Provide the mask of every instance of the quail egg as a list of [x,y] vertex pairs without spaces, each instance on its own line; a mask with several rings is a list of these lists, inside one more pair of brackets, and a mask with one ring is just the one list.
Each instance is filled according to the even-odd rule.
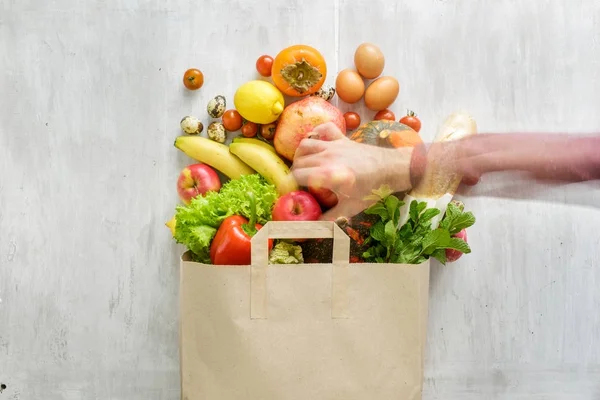
[[186,133],[192,135],[196,135],[201,133],[203,129],[203,124],[195,117],[190,116],[186,116],[181,120],[180,125],[181,129]]
[[334,87],[330,86],[322,86],[314,95],[322,98],[327,101],[331,100],[334,96],[336,91]]
[[220,122],[215,121],[210,124],[207,129],[207,132],[209,139],[213,140],[219,143],[224,143],[226,140],[226,131],[224,125]]
[[221,95],[217,95],[212,99],[209,102],[207,106],[207,111],[209,115],[213,118],[219,118],[223,115],[226,110],[226,101],[225,97]]

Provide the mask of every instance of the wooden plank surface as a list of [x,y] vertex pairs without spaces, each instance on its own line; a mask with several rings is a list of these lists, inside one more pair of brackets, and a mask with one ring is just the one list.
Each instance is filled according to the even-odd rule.
[[[178,257],[183,248],[174,245],[164,226],[177,202],[175,183],[179,170],[190,161],[172,147],[183,115],[204,115],[208,99],[220,93],[231,99],[237,85],[255,76],[254,63],[259,54],[274,54],[288,44],[303,43],[314,45],[325,54],[331,71],[326,83],[333,84],[337,70],[352,66],[353,49],[364,40],[379,44],[386,55],[386,72],[399,78],[402,92],[392,108],[399,115],[410,107],[423,119],[423,137],[432,138],[444,117],[459,108],[474,114],[481,131],[511,130],[592,131],[600,130],[600,4],[592,0],[564,1],[499,0],[494,2],[423,0],[234,1],[120,0],[115,2],[59,0],[0,0],[0,381],[7,385],[0,400],[59,399],[163,400],[179,398],[179,357],[177,345]],[[522,184],[499,176],[486,179],[483,186],[461,196],[479,219],[468,235],[475,252],[449,267],[433,265],[424,399],[550,399],[600,399],[600,251],[600,188],[596,183],[556,187]],[[187,93],[181,86],[182,71],[195,65],[204,71],[207,83],[199,93]],[[361,110],[364,119],[373,115]]]

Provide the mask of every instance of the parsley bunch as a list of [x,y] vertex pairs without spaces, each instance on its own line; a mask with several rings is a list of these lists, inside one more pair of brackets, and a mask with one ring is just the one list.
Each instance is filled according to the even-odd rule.
[[438,228],[432,230],[432,219],[442,212],[436,208],[427,208],[427,203],[414,200],[410,204],[408,221],[399,228],[400,209],[405,203],[390,193],[385,193],[377,202],[364,211],[366,215],[379,215],[380,220],[371,227],[370,236],[364,243],[369,246],[362,256],[367,262],[419,264],[432,257],[446,265],[446,249],[454,249],[466,254],[472,252],[469,246],[464,240],[452,236],[463,230],[475,224],[475,216],[470,212],[465,212],[459,203],[450,202]]

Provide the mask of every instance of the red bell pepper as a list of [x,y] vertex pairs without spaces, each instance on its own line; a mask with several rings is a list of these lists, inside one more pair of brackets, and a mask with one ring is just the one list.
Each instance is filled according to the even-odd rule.
[[[245,217],[238,215],[234,215],[227,218],[222,222],[211,244],[210,253],[211,262],[215,265],[251,265],[251,238],[262,226],[256,222],[256,208],[255,199],[253,193],[248,193],[250,202],[251,216],[249,222]],[[272,248],[273,244],[273,240],[269,238],[269,252]]]

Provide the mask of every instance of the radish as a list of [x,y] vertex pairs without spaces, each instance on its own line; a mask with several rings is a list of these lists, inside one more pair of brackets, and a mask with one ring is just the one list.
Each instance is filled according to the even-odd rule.
[[[463,254],[463,253],[457,250],[451,249],[446,249],[446,256],[447,262],[453,262],[459,259]],[[467,234],[466,229],[464,229],[457,233],[458,234],[453,235],[453,237],[461,239],[467,242]]]

